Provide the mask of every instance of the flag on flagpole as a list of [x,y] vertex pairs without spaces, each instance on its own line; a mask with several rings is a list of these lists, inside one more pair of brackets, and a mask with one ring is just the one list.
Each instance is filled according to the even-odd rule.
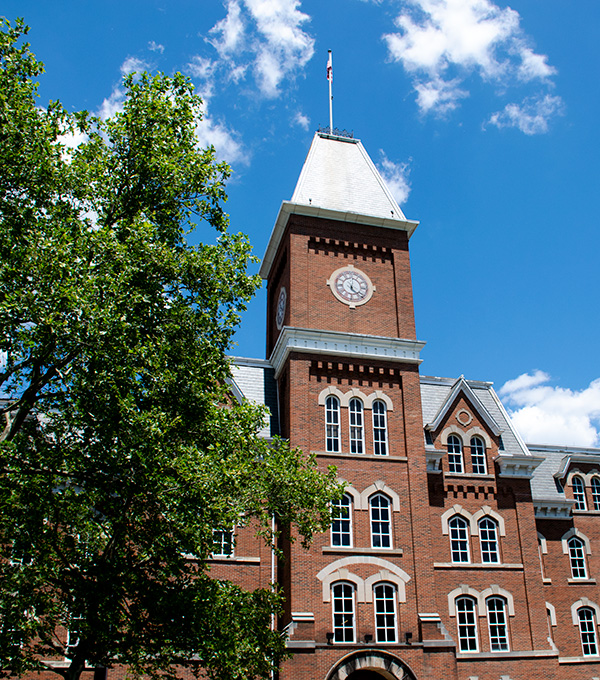
[[331,82],[333,81],[332,57],[332,53],[330,49],[328,54],[327,71],[327,80]]

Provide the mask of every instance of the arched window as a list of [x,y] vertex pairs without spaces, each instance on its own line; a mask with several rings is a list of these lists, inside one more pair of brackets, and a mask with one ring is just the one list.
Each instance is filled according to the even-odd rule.
[[355,642],[355,607],[354,588],[351,584],[343,582],[333,584],[332,590],[334,642]]
[[350,452],[356,454],[360,454],[364,453],[364,438],[363,415],[363,404],[361,400],[357,398],[352,398],[349,403],[350,442]]
[[373,425],[374,453],[376,455],[388,455],[387,442],[387,411],[385,402],[381,400],[375,400],[372,405]]
[[370,497],[369,501],[371,521],[371,535],[372,547],[377,548],[391,548],[391,531],[390,502],[387,496],[379,493]]
[[485,444],[481,437],[473,436],[470,441],[472,468],[474,474],[486,474],[487,468],[486,469]]
[[331,507],[332,513],[331,536],[331,546],[352,547],[352,499],[350,495],[345,494],[341,499],[332,502]]
[[396,609],[396,590],[394,586],[390,584],[383,583],[375,586],[374,592],[376,642],[396,642],[397,638]]
[[476,603],[473,597],[464,596],[456,599],[455,603],[456,607],[457,624],[459,645],[459,651],[464,652],[474,652],[478,651],[477,621],[476,610]]
[[506,601],[500,597],[495,596],[487,598],[486,603],[490,640],[490,648],[492,652],[505,651],[509,651],[506,611]]
[[340,437],[340,404],[339,399],[335,396],[331,395],[327,397],[325,404],[326,414],[326,451],[331,452],[338,452],[341,450]]
[[568,542],[569,555],[571,571],[573,579],[587,579],[587,572],[585,558],[585,550],[584,543],[579,537],[571,537]]
[[577,610],[579,625],[583,655],[587,656],[598,655],[598,650],[596,634],[596,623],[593,609],[588,607],[583,607]]
[[457,563],[468,563],[470,560],[468,530],[468,523],[466,519],[459,515],[455,515],[450,519],[448,523],[451,547],[451,554],[452,562]]
[[600,510],[600,478],[594,475],[591,479],[591,489],[593,505],[593,509],[596,511]]
[[573,497],[575,501],[575,510],[586,510],[585,487],[582,479],[577,476],[573,476],[572,481]]
[[455,435],[449,435],[447,440],[448,462],[448,468],[450,473],[463,473],[463,468],[462,443],[459,437]]
[[501,560],[499,559],[498,540],[498,527],[496,522],[489,517],[485,517],[479,521],[478,525],[479,529],[479,533],[481,554],[482,563],[497,563]]

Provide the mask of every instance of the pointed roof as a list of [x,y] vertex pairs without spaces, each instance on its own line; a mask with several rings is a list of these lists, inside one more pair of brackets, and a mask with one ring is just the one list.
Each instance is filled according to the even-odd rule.
[[267,278],[290,214],[299,214],[408,231],[409,238],[419,223],[407,219],[363,146],[359,139],[316,133],[314,137],[291,200],[282,203],[260,270],[262,278]]
[[349,212],[376,217],[406,220],[405,216],[361,143],[358,139],[326,135],[317,133],[314,137],[291,200],[293,203],[313,206],[345,213]]

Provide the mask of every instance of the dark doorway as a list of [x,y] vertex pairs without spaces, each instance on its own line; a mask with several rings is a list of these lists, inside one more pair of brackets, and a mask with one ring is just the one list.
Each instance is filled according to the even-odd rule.
[[347,680],[383,680],[383,676],[376,672],[371,670],[360,669],[360,670],[355,671],[348,676],[347,675]]

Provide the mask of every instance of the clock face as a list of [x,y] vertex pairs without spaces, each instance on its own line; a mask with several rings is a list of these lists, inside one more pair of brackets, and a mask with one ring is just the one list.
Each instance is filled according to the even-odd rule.
[[281,287],[280,291],[277,305],[276,316],[276,321],[277,329],[281,330],[284,320],[286,308],[287,296],[285,287]]
[[352,265],[348,265],[337,270],[333,273],[327,282],[336,298],[347,305],[351,308],[364,304],[369,301],[375,288],[366,274]]

